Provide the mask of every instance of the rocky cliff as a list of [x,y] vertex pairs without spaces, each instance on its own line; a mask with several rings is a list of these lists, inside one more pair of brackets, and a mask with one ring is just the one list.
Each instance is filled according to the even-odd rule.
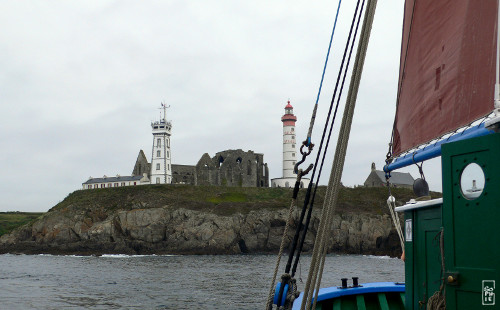
[[[151,254],[225,254],[278,252],[288,213],[284,197],[290,192],[276,192],[272,198],[265,197],[265,191],[270,189],[258,189],[259,193],[247,192],[227,193],[220,189],[209,188],[205,196],[196,198],[169,199],[170,195],[176,195],[174,188],[158,187],[156,194],[142,186],[129,191],[113,189],[99,190],[91,194],[80,191],[74,193],[33,223],[24,226],[0,238],[0,253],[102,254],[107,253]],[[334,220],[329,251],[333,252],[396,255],[400,251],[399,242],[389,215],[377,211],[381,206],[374,207],[374,211],[343,212],[342,205]],[[312,216],[312,224],[307,236],[304,250],[311,250],[319,221],[320,203]],[[297,207],[293,214],[294,220],[287,238],[288,245],[293,237],[300,212]],[[261,195],[261,201],[245,195]]]

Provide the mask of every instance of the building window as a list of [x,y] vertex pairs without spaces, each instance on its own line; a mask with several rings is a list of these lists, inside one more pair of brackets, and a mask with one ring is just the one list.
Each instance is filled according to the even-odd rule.
[[291,129],[292,133],[294,131],[294,127],[292,127]]
[[156,170],[160,170],[160,165],[158,162],[156,165]]
[[157,157],[161,157],[161,152],[159,149],[157,152]]
[[[292,157],[295,157],[295,153],[292,153]],[[279,295],[279,294],[278,293],[278,295]]]
[[160,184],[160,178],[156,178],[156,184]]
[[292,139],[295,139],[295,136],[293,134]]
[[170,164],[168,164],[167,167],[170,172]]
[[88,187],[86,188],[91,189],[92,187],[92,185],[88,185]]
[[114,183],[114,187],[118,187],[119,185],[119,183]]
[[157,139],[157,146],[160,147],[161,147],[161,139],[159,139],[161,138]]
[[135,187],[136,183],[135,181],[133,185],[134,185]]
[[292,148],[295,148],[295,144],[292,144]]
[[169,158],[169,151],[165,152],[167,153],[167,156],[165,157]]
[[113,185],[111,183],[108,183],[108,188],[109,188]]
[[94,188],[98,188],[98,184],[94,184]]
[[167,137],[166,141],[167,147],[170,147],[170,141]]
[[123,182],[122,181],[121,186],[125,186],[125,182]]
[[101,188],[104,188],[105,186],[105,184],[101,184]]

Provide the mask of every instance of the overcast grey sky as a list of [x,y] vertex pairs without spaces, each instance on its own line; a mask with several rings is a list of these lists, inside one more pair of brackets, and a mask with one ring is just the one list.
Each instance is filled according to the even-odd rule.
[[[4,174],[0,182],[0,211],[46,211],[82,185],[89,177],[130,175],[140,148],[150,159],[152,138],[150,122],[159,118],[159,106],[162,101],[171,105],[166,117],[174,123],[171,144],[174,164],[195,164],[205,151],[213,157],[216,152],[228,149],[252,150],[264,154],[272,178],[281,176],[282,132],[280,119],[289,98],[297,118],[297,141],[305,138],[318,87],[338,1],[210,1],[0,1],[0,140],[2,147],[0,158]],[[399,0],[379,1],[356,110],[343,178],[344,185],[362,184],[370,171],[372,160],[382,169],[394,116],[400,45],[403,5]],[[346,32],[354,7],[354,1],[343,0],[342,6],[320,103],[313,141],[319,144],[319,137],[333,90]],[[428,171],[431,189],[440,190],[439,172]],[[326,184],[331,164],[327,165],[322,181]]]

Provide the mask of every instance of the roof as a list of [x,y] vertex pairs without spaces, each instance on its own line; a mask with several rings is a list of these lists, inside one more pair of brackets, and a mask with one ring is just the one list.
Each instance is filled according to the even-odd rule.
[[288,101],[286,106],[285,109],[292,108],[293,110],[293,107],[290,103],[290,101]]
[[[396,184],[413,185],[414,181],[414,179],[411,175],[410,173],[392,172],[391,171],[391,176],[390,181],[392,184]],[[386,182],[385,176],[385,172],[379,170],[375,170],[376,175],[380,178],[381,181]]]
[[133,181],[137,181],[141,180],[143,177],[142,175],[140,176],[122,176],[114,177],[96,178],[92,178],[83,183],[84,184],[104,183],[118,182]]

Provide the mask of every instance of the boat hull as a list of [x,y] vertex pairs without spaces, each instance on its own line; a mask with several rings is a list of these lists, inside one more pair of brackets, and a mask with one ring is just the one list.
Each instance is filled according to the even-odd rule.
[[[323,288],[319,290],[316,309],[327,310],[333,309],[337,310],[364,309],[385,309],[389,310],[398,309],[405,309],[405,287],[404,283],[386,282],[379,282],[375,283],[367,283],[357,287],[350,287],[346,288],[334,287]],[[300,309],[303,297],[303,292],[294,302],[292,309],[296,310]]]

